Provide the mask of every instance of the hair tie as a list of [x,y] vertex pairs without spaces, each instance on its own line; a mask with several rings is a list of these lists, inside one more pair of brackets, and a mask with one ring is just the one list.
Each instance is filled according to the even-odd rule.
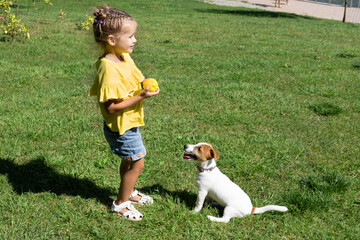
[[94,21],[94,23],[98,23],[99,21],[99,24],[103,24],[103,21],[102,20],[98,21],[99,20],[95,18]]

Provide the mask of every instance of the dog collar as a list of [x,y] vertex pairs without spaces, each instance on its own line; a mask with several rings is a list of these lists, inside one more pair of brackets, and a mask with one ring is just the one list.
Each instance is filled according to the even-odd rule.
[[210,168],[205,168],[198,166],[197,167],[198,171],[201,172],[207,171],[211,172],[212,170],[216,168],[216,166],[214,166]]

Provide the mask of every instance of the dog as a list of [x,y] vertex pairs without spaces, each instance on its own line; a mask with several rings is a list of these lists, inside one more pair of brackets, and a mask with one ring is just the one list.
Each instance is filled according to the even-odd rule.
[[211,221],[228,223],[232,217],[243,217],[250,214],[258,214],[273,210],[274,211],[286,212],[288,210],[285,206],[269,205],[262,207],[253,207],[253,206],[249,197],[240,187],[233,182],[217,168],[216,163],[219,157],[218,153],[215,151],[210,143],[199,143],[195,145],[185,145],[184,147],[185,153],[183,157],[186,160],[196,160],[198,172],[196,180],[198,189],[198,193],[195,207],[193,212],[197,213],[202,209],[205,199],[209,200],[211,199],[224,207],[224,212],[222,218],[217,218],[213,216],[206,216]]

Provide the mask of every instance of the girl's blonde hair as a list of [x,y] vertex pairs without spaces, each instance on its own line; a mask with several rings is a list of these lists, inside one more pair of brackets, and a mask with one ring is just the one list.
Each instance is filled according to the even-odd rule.
[[124,11],[119,10],[114,8],[112,8],[108,5],[105,5],[99,8],[94,10],[94,17],[95,15],[93,26],[95,41],[104,47],[106,46],[107,40],[108,35],[115,35],[120,32],[121,32],[123,24],[125,20],[131,20],[135,21],[133,17]]

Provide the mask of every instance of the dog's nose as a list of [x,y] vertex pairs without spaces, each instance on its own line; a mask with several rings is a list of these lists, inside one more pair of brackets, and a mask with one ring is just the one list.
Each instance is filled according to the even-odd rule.
[[187,150],[185,149],[189,146],[188,145],[184,145],[184,149]]

